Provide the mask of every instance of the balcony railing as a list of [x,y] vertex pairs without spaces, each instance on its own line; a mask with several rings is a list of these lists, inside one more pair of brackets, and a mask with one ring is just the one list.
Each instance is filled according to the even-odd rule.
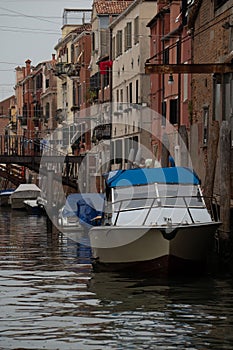
[[80,68],[81,70],[81,64],[77,63],[75,63],[77,64],[60,62],[56,64],[55,69],[55,75],[59,77],[66,76],[70,77],[72,79],[79,78]]

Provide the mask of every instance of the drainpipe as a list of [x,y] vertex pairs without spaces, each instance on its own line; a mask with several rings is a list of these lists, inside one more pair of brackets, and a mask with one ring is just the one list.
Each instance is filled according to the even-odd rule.
[[[113,120],[112,116],[113,110],[112,106],[113,100],[113,90],[112,92],[113,86],[113,79],[112,75],[113,70],[112,65],[109,69],[109,87],[110,91],[109,92],[110,108],[109,113],[110,111],[110,121],[109,119],[110,125],[110,158],[109,167],[111,171],[111,166],[113,157],[112,150],[112,124]],[[110,45],[109,56],[109,60],[112,61],[112,28],[110,28]]]
[[[181,115],[180,117],[181,109],[181,75],[179,72],[178,77],[178,95],[177,112],[177,116],[178,132],[179,132],[180,127],[180,123]],[[181,33],[179,33],[179,49],[178,53],[177,62],[179,65],[181,62]]]

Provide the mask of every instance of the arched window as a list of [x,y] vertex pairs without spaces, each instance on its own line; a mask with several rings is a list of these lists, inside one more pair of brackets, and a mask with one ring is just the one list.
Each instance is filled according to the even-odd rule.
[[46,120],[48,120],[50,115],[50,105],[48,101],[46,104],[45,112],[45,116]]

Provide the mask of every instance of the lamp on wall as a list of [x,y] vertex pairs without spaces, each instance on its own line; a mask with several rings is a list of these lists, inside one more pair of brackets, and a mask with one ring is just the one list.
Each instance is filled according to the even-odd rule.
[[168,84],[171,85],[174,83],[173,74],[171,73],[170,72],[168,80]]
[[224,29],[228,29],[232,27],[233,27],[233,24],[228,23],[230,22],[225,22],[222,26]]

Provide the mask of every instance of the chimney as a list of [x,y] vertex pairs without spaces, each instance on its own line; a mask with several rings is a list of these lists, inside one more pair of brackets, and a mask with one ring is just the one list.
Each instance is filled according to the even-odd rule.
[[26,62],[25,60],[26,66],[26,73],[28,76],[31,72],[31,61],[29,58]]

